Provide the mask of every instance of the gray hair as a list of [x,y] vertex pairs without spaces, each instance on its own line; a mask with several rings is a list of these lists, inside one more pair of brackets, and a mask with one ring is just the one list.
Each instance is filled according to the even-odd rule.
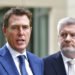
[[67,17],[65,18],[64,18],[60,20],[59,21],[57,27],[58,35],[60,31],[64,26],[69,25],[75,25],[75,18],[71,17]]

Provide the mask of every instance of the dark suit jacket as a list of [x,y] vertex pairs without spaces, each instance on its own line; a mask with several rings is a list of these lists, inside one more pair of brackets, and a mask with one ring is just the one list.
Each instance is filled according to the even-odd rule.
[[45,58],[44,61],[44,75],[67,75],[65,69],[62,57],[60,52],[57,53],[52,55]]
[[[16,67],[14,62],[8,49],[6,46],[3,46],[0,50],[0,75],[19,75],[19,74]],[[43,63],[41,59],[29,52],[27,52],[28,59],[30,64],[31,70],[32,68],[33,75],[43,75]]]

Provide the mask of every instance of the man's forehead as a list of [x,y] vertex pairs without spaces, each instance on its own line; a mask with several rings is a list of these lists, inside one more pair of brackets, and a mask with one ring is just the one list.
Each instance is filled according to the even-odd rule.
[[17,25],[23,24],[24,25],[29,25],[30,22],[27,16],[25,15],[21,16],[17,16],[13,15],[13,17],[12,15],[9,21],[10,24],[14,25],[18,24]]

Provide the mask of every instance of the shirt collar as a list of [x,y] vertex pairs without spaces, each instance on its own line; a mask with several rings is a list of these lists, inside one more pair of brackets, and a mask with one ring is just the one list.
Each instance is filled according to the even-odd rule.
[[61,52],[62,57],[64,62],[65,63],[73,59],[67,57]]
[[8,42],[7,41],[6,45],[13,58],[15,58],[20,55],[25,55],[27,57],[26,51],[25,49],[23,53],[20,53],[15,50],[10,46]]

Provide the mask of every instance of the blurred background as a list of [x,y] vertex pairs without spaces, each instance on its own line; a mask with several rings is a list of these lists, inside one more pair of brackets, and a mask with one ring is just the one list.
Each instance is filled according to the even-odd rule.
[[4,43],[5,43],[5,39],[4,36],[2,32],[2,18],[5,12],[12,7],[18,6],[20,7],[24,7],[28,9],[32,12],[33,15],[32,20],[33,18],[32,25],[32,33],[30,42],[28,48],[31,52],[39,56],[39,57],[43,57],[49,55],[50,55],[58,51],[59,49],[57,39],[57,24],[60,19],[68,16],[75,17],[75,0],[0,0],[0,46],[1,48]]

